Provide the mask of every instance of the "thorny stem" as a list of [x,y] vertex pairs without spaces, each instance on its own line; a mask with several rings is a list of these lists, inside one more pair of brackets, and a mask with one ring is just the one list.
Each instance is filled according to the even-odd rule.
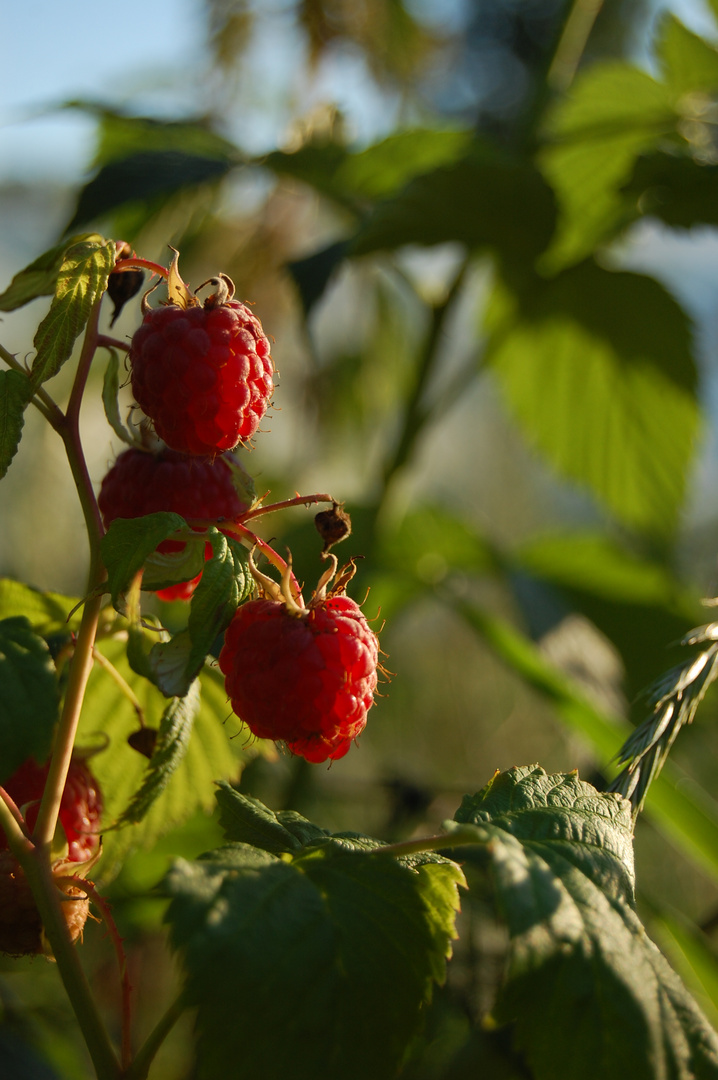
[[247,513],[242,515],[242,522],[248,521],[264,515],[288,508],[299,506],[303,506],[307,507],[314,504],[323,503],[329,503],[333,504],[337,501],[331,496],[326,494],[315,494],[308,496],[297,496],[293,498],[266,505],[260,505],[255,509],[250,509]]
[[280,573],[283,577],[288,574],[295,597],[303,608],[304,606],[299,585],[287,562],[266,542],[238,521],[232,522],[223,522],[221,526],[222,531],[236,536],[249,549],[256,547],[264,554],[267,559]]

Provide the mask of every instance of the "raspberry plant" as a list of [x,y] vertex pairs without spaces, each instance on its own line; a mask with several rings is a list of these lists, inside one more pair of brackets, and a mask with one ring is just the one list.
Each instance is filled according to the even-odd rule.
[[[293,811],[274,812],[237,786],[243,762],[283,739],[288,751],[315,763],[343,758],[371,716],[380,655],[376,633],[346,589],[354,573],[351,561],[340,574],[332,547],[351,533],[349,515],[330,495],[314,494],[272,503],[254,498],[236,445],[240,429],[226,423],[228,446],[167,449],[157,442],[158,416],[121,422],[116,393],[119,355],[128,346],[100,328],[109,277],[145,269],[168,282],[170,298],[154,317],[145,307],[143,328],[168,311],[172,326],[194,333],[171,299],[181,283],[176,256],[168,270],[94,234],[73,238],[16,276],[2,299],[8,309],[52,291],[50,308],[35,334],[35,357],[29,368],[3,349],[7,369],[0,374],[3,473],[18,449],[26,407],[37,407],[63,442],[85,518],[90,552],[87,594],[79,601],[5,580],[1,586],[0,818],[6,840],[0,853],[0,944],[9,955],[43,952],[55,960],[98,1077],[138,1080],[151,1074],[154,1056],[179,1015],[194,1008],[200,1075],[391,1078],[408,1058],[452,951],[461,892],[467,885],[492,894],[509,933],[507,969],[493,1012],[495,1030],[479,1026],[455,1061],[494,1061],[499,1076],[527,1067],[538,1077],[553,1076],[557,1041],[562,1046],[562,1076],[625,1076],[626,1040],[639,1038],[648,1070],[631,1075],[712,1076],[718,1069],[718,1038],[644,931],[635,910],[631,802],[618,792],[600,793],[573,773],[550,777],[537,765],[496,774],[478,794],[466,798],[442,834],[388,845],[359,833],[331,833]],[[193,861],[177,860],[163,882],[169,943],[182,961],[185,987],[140,1047],[133,1040],[131,988],[122,943],[102,888],[154,815],[169,812],[173,780],[188,767],[199,806],[206,805],[214,779],[225,844]],[[306,604],[290,563],[253,530],[269,513],[321,504],[317,550],[328,566]],[[95,494],[88,475],[78,421],[90,367],[102,350],[110,356],[103,393],[108,420],[129,447],[120,454]],[[104,922],[119,962],[121,1035],[115,1046],[82,967],[87,912]],[[187,360],[173,333],[161,333],[154,355],[168,384],[161,408],[171,410],[172,359]],[[167,628],[153,598],[187,583],[184,624]],[[136,727],[126,735],[110,713],[94,712],[106,686],[132,707]],[[62,409],[46,385],[65,363],[75,363],[73,387]],[[226,729],[227,699],[252,736],[234,751]],[[130,791],[117,777],[140,760]],[[638,769],[643,756],[628,746],[625,757]],[[129,349],[131,368],[139,354],[136,334]],[[83,746],[83,732],[94,731],[95,746]],[[242,395],[230,395],[233,409],[243,411]],[[276,578],[256,568],[263,556]],[[266,340],[253,315],[254,340]],[[180,402],[181,427],[192,413]],[[217,637],[227,632],[217,665]]]
[[[167,268],[93,232],[70,236],[18,274],[0,298],[3,312],[50,296],[30,352],[0,351],[0,474],[11,467],[29,407],[38,410],[64,447],[87,528],[89,582],[82,598],[42,592],[13,579],[0,582],[0,948],[20,968],[24,954],[52,956],[98,1078],[163,1076],[159,1053],[176,1024],[192,1019],[195,1057],[187,1072],[204,1077],[461,1080],[467,1077],[649,1080],[718,1077],[718,1037],[640,922],[633,857],[633,828],[644,803],[654,823],[718,880],[718,815],[666,759],[718,673],[717,624],[686,632],[693,619],[667,570],[669,538],[679,516],[699,416],[689,322],[680,306],[653,278],[608,266],[603,248],[649,211],[672,227],[715,221],[714,99],[718,93],[718,52],[669,16],[658,29],[655,78],[627,62],[597,63],[576,79],[575,31],[563,35],[525,123],[509,142],[442,128],[400,132],[360,152],[335,139],[267,155],[253,165],[302,182],[339,207],[346,236],[290,267],[308,316],[340,264],[412,245],[451,243],[463,249],[444,296],[432,302],[413,295],[426,324],[407,392],[384,426],[372,399],[357,447],[362,454],[383,434],[380,493],[354,520],[330,493],[256,499],[247,444],[271,437],[261,430],[276,388],[268,336],[223,272],[190,291],[174,256]],[[353,553],[367,556],[388,622],[415,598],[436,600],[551,704],[566,725],[590,741],[609,783],[525,765],[492,774],[485,761],[467,761],[477,781],[440,832],[397,841],[325,828],[287,806],[274,810],[242,790],[245,765],[286,752],[312,775],[328,761],[336,778],[382,722],[379,626],[352,597],[353,557],[340,569],[334,547],[352,535]],[[428,424],[442,417],[479,374],[476,358],[442,379],[454,309],[471,288],[471,270],[492,261],[491,297],[483,314],[482,364],[498,380],[523,434],[558,474],[586,487],[631,538],[625,547],[589,535],[550,539],[509,554],[451,507],[421,502],[387,527],[387,491],[414,455]],[[484,573],[500,578],[518,603],[527,579],[588,613],[628,658],[678,637],[693,652],[653,684],[645,720],[633,728],[581,692],[520,629],[476,602],[471,586]],[[146,191],[147,202],[225,175],[248,159],[203,125],[158,123],[106,112],[96,174],[81,193],[72,228],[85,227]],[[166,832],[213,806],[224,838],[197,858],[175,858],[156,891],[164,905],[165,942],[180,964],[181,988],[147,1025],[108,897],[133,851],[159,847]],[[104,365],[103,402],[112,433],[123,446],[103,477],[89,477],[79,418],[92,366]],[[299,583],[290,557],[263,537],[265,517],[316,510],[316,587]],[[88,973],[90,949],[117,954],[116,1008],[99,1003]],[[698,971],[716,972],[707,939],[658,912]],[[132,342],[111,333],[120,307],[136,305]],[[73,374],[68,400],[60,403],[50,383],[62,367]],[[344,438],[361,426],[359,407],[337,425]],[[378,368],[364,359],[361,380],[375,387]],[[132,393],[133,409],[123,418],[119,383]],[[17,1080],[45,1066],[23,1057]],[[498,939],[501,973],[486,973]],[[438,746],[445,733],[441,714],[432,732]],[[122,158],[111,128],[122,124]]]

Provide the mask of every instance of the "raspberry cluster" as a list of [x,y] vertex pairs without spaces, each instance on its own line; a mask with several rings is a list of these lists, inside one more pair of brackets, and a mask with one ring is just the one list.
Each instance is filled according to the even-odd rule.
[[138,405],[153,422],[156,432],[171,448],[188,454],[211,455],[232,449],[255,434],[270,402],[274,386],[269,342],[259,321],[245,305],[232,299],[234,285],[223,275],[218,281],[219,289],[201,305],[193,298],[185,306],[172,302],[155,310],[145,307],[144,321],[132,338],[130,353],[132,391]]
[[[131,448],[121,454],[103,479],[98,497],[98,504],[106,527],[117,518],[134,518],[161,511],[175,512],[187,519],[233,519],[248,509],[247,486],[241,465],[231,456],[212,459],[189,456],[167,448],[154,452]],[[190,581],[159,590],[157,594],[163,600],[189,599],[201,578],[201,574]],[[159,553],[181,552],[186,546],[182,541],[166,540],[159,545]],[[206,544],[205,557],[211,557],[211,546]]]
[[342,593],[323,597],[321,589],[305,610],[283,599],[258,598],[239,607],[226,633],[219,661],[233,710],[257,737],[284,741],[291,752],[315,763],[342,758],[365,726],[377,683],[378,642],[358,604]]

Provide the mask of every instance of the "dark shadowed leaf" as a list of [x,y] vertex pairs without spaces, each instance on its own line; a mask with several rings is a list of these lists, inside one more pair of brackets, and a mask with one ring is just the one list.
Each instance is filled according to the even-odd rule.
[[506,254],[531,259],[543,250],[552,235],[555,214],[553,194],[538,172],[523,162],[505,159],[485,150],[477,150],[471,157],[414,179],[398,194],[377,206],[350,244],[350,252],[360,255],[410,244],[430,245],[454,241],[463,243],[472,248],[493,248]]
[[233,162],[227,158],[207,157],[178,150],[143,150],[131,154],[124,158],[108,162],[82,190],[72,219],[68,226],[68,231],[81,224],[93,221],[130,202],[152,199],[159,195],[169,195],[183,189],[218,180],[232,168]]
[[[349,1080],[386,1080],[394,1076],[408,1040],[419,1024],[434,983],[443,980],[463,875],[457,865],[437,856],[423,855],[400,859],[376,853],[376,840],[331,838],[278,857],[243,844],[229,844],[191,863],[178,862],[165,884],[173,899],[167,913],[173,944],[181,953],[187,974],[187,999],[198,1007],[199,1056],[202,1077],[230,1075],[238,1057],[254,1080],[271,1080],[285,1074],[295,1080],[340,1076]],[[356,1039],[358,1029],[371,1037]]]
[[718,225],[718,165],[698,162],[689,154],[679,155],[658,152],[638,158],[631,177],[623,189],[626,195],[640,202],[644,214],[658,218],[673,227],[688,228],[703,224]]
[[456,816],[459,830],[473,825],[490,861],[499,907],[507,924],[511,941],[506,981],[496,1010],[497,1020],[514,1022],[514,1043],[527,1060],[537,1080],[605,1080],[653,1080],[659,1076],[688,1080],[718,1076],[718,1038],[670,967],[647,936],[634,909],[631,804],[616,795],[601,795],[574,773],[549,776],[538,766],[513,769],[498,775],[477,796],[466,797]]
[[225,783],[218,786],[216,796],[220,811],[220,824],[228,840],[251,845],[273,854],[300,849],[305,844],[329,835],[327,831],[313,824],[301,815],[291,811],[274,812],[257,799],[244,795]]
[[0,697],[0,783],[7,779],[29,757],[33,757],[39,762],[43,762],[50,752],[53,729],[58,717],[59,699],[55,667],[46,642],[34,632],[29,621],[21,616],[4,618],[0,623],[0,684],[3,688]]
[[[181,529],[186,528],[186,523],[180,515],[167,512],[160,512],[135,519],[117,519],[111,523],[101,543],[101,551],[103,562],[107,570],[107,587],[112,596],[113,604],[118,605],[120,596],[128,589],[135,576],[143,567],[149,556],[153,554],[160,543]],[[162,582],[152,587],[160,588],[172,582],[163,577]]]
[[23,373],[12,370],[1,370],[0,375],[0,479],[4,477],[18,449],[24,424],[24,412],[32,397],[33,389],[30,379]]

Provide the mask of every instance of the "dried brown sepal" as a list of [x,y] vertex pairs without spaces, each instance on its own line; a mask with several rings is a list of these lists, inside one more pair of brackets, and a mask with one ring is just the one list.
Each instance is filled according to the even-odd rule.
[[[44,933],[41,919],[25,873],[12,853],[3,850],[0,854],[0,952],[16,957],[43,953],[50,957],[52,953]],[[73,943],[80,938],[89,913],[89,901],[87,895],[74,884],[69,874],[78,872],[79,865],[62,858],[53,864],[53,877],[58,888],[64,895],[62,902],[62,909]]]
[[158,733],[157,729],[149,727],[141,727],[130,734],[127,738],[129,746],[150,760],[153,755],[157,740]]
[[322,511],[315,515],[315,526],[324,542],[323,553],[329,551],[332,546],[341,541],[351,534],[351,520],[349,514],[344,510],[343,503],[334,503],[331,509]]
[[144,282],[144,273],[137,268],[125,271],[113,271],[109,276],[107,287],[107,294],[115,304],[110,324],[110,328],[114,325],[125,304],[139,292]]

